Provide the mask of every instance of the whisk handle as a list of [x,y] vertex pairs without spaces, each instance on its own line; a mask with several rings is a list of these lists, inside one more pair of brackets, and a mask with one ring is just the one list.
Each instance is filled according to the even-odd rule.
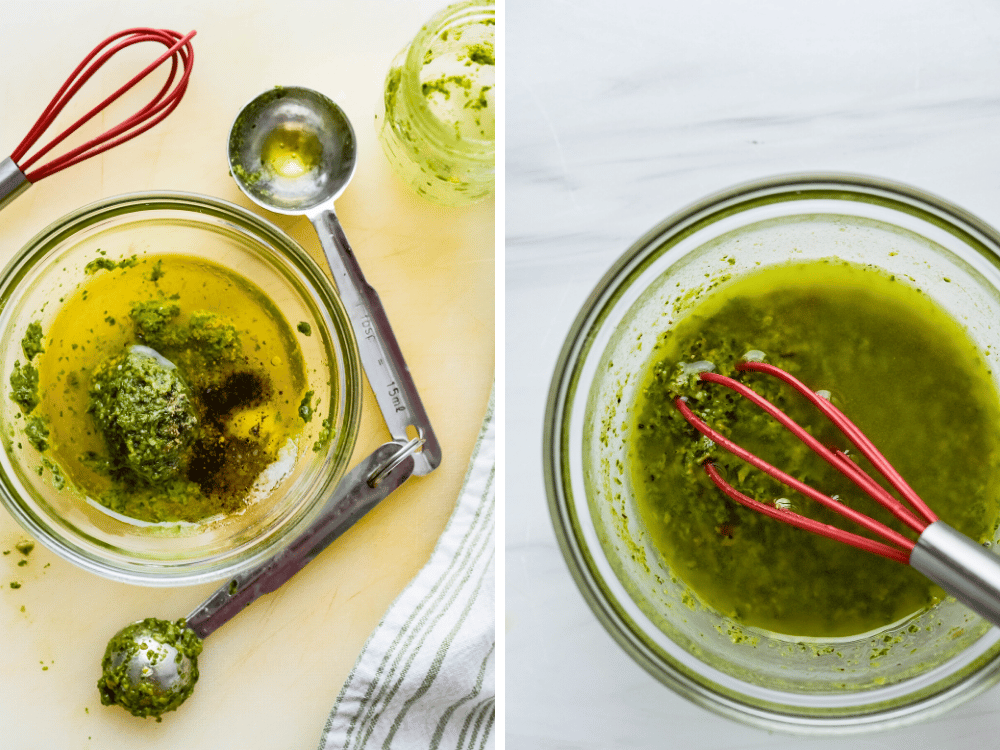
[[0,160],[0,209],[7,205],[31,184],[11,157]]
[[909,560],[911,566],[939,585],[958,600],[995,625],[1000,626],[1000,557],[942,521],[937,521],[926,527],[918,539]]

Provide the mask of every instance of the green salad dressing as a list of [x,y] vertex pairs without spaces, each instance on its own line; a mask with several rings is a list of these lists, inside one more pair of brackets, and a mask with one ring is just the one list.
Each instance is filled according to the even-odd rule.
[[43,455],[38,474],[48,468],[54,489],[70,488],[119,515],[147,523],[198,522],[243,510],[261,486],[261,477],[289,471],[305,419],[281,419],[281,412],[292,413],[312,396],[293,329],[269,299],[249,281],[216,264],[175,254],[115,260],[101,254],[84,266],[84,280],[62,303],[46,331],[37,320],[28,324],[21,345],[27,361],[16,362],[9,377],[9,396],[20,408],[21,431],[27,443]]
[[[942,519],[979,542],[991,539],[1000,515],[1000,407],[991,375],[962,326],[919,291],[872,270],[834,260],[767,269],[737,281],[700,301],[694,310],[658,340],[632,413],[629,470],[643,521],[670,568],[709,607],[744,624],[795,636],[832,637],[855,635],[885,627],[936,603],[944,593],[911,568],[783,524],[740,506],[724,496],[705,475],[703,462],[713,460],[730,483],[747,495],[856,532],[859,528],[714,446],[685,423],[672,400],[683,395],[697,414],[741,445],[794,476],[903,532],[903,526],[760,410],[722,386],[698,383],[696,371],[708,367],[741,380],[769,399],[826,444],[849,448],[843,436],[799,394],[768,375],[734,372],[733,365],[746,355],[783,367],[816,391],[824,391],[866,434]],[[852,447],[847,452],[872,472]]]

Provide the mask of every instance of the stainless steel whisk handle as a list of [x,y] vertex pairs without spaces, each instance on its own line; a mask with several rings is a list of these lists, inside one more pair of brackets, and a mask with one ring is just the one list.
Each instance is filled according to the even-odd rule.
[[11,157],[0,160],[0,210],[29,187],[30,183]]
[[942,521],[935,521],[923,531],[910,555],[909,564],[958,600],[995,625],[1000,626],[1000,557]]

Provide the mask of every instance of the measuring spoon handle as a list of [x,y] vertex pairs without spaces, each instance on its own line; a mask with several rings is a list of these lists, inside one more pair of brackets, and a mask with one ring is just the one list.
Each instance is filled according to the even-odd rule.
[[414,454],[415,467],[413,473],[418,476],[427,474],[440,464],[441,450],[377,292],[368,284],[337,217],[332,210],[324,208],[310,216],[326,256],[340,295],[353,325],[363,367],[393,439],[404,443],[415,436],[406,431],[412,427],[423,442],[420,452]]
[[412,475],[413,463],[412,456],[407,456],[391,469],[381,471],[379,481],[373,481],[373,477],[399,454],[402,446],[397,443],[385,443],[344,476],[316,520],[283,551],[233,578],[213,593],[186,618],[187,626],[201,638],[206,637],[261,596],[277,589],[312,560],[330,544]]

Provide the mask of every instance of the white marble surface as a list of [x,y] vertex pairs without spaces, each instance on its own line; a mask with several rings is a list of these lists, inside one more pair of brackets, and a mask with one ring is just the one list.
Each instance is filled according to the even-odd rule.
[[789,171],[840,170],[884,176],[942,195],[997,226],[1000,220],[1000,5],[985,0],[800,2],[658,2],[654,0],[511,0],[507,3],[505,371],[506,375],[506,737],[508,750],[561,748],[891,748],[994,747],[1000,730],[1000,690],[995,688],[937,720],[891,732],[846,740],[797,738],[748,728],[694,706],[665,688],[632,662],[597,622],[570,578],[551,529],[543,486],[540,445],[546,393],[559,347],[583,300],[611,264],[634,240],[669,214],[708,193],[750,179]]

